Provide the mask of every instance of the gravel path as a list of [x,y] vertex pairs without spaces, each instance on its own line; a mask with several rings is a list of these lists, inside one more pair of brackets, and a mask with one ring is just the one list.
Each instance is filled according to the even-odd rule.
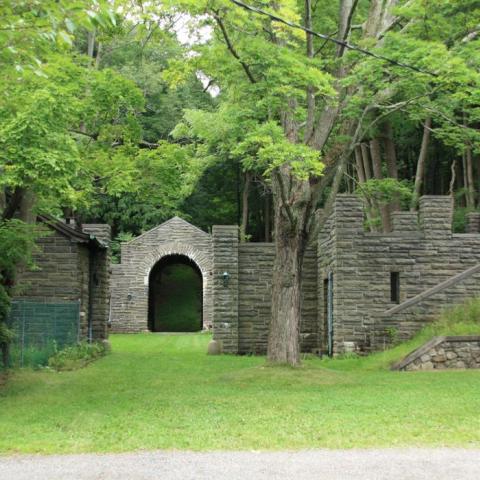
[[0,479],[5,480],[149,480],[153,479],[172,480],[221,480],[256,480],[287,479],[302,480],[306,479],[337,480],[353,479],[358,480],[414,480],[478,480],[480,476],[480,450],[450,449],[387,449],[383,450],[342,450],[338,451],[317,450],[293,452],[225,452],[202,453],[165,451],[98,455],[94,454],[46,456],[24,455],[0,457]]

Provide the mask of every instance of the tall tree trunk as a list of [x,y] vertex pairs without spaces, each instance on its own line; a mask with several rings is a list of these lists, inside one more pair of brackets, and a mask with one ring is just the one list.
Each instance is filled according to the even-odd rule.
[[360,145],[362,157],[364,170],[365,174],[365,179],[369,181],[372,177],[372,172],[370,163],[368,147],[364,142]]
[[269,362],[296,365],[300,364],[300,341],[299,337],[301,317],[301,298],[302,270],[307,240],[305,228],[311,200],[311,193],[309,183],[295,178],[292,174],[289,166],[285,165],[274,172],[272,176],[272,187],[274,203],[274,224],[275,254],[272,281],[272,302],[271,321],[269,330],[267,358]]
[[455,190],[457,163],[457,159],[455,158],[452,163],[451,166],[451,177],[449,185],[449,194],[452,198],[453,201],[455,197],[454,192],[455,194]]
[[[388,177],[398,180],[398,169],[396,152],[395,145],[393,138],[393,131],[390,123],[388,120],[383,123],[382,127],[383,131],[383,138],[384,142],[386,163],[387,165]],[[390,211],[396,211],[400,210],[400,201],[397,194],[389,205]]]
[[[362,151],[361,147],[357,146],[354,151],[356,169],[359,183],[360,187],[366,182],[366,178],[363,159]],[[369,198],[365,197],[366,209],[366,214],[370,230],[373,230],[373,225],[372,221],[374,216],[372,212],[372,206],[371,202]]]
[[2,218],[3,213],[6,207],[6,196],[5,189],[2,187],[0,187],[0,218]]
[[411,211],[415,211],[417,206],[420,195],[425,168],[428,149],[430,139],[431,125],[431,119],[429,116],[424,123],[423,133],[421,146],[418,158],[414,186],[414,190],[410,207]]
[[246,234],[248,226],[249,201],[249,195],[251,179],[251,172],[246,171],[244,175],[244,186],[242,194],[242,219],[240,227],[240,241],[245,243],[246,239]]
[[269,192],[266,192],[264,198],[264,238],[265,242],[271,242],[271,212],[270,197],[268,193]]
[[[379,180],[383,179],[382,168],[381,154],[380,145],[378,138],[375,138],[370,141],[370,149],[374,174],[375,178]],[[379,208],[382,222],[383,232],[387,233],[391,231],[391,225],[390,212],[389,205],[385,203],[380,203]]]
[[475,208],[475,192],[473,172],[472,152],[471,148],[467,145],[465,152],[465,161],[466,183],[466,189],[467,189],[466,193],[467,207],[470,208]]
[[33,224],[36,220],[36,215],[35,208],[36,196],[32,190],[25,190],[25,191],[21,200],[19,210],[19,218],[26,223]]
[[87,56],[93,59],[94,55],[95,40],[96,34],[95,30],[87,32]]

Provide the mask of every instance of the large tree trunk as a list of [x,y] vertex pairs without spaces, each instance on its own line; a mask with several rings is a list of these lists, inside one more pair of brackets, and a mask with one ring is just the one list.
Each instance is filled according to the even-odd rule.
[[271,320],[268,339],[268,361],[274,363],[285,363],[293,366],[300,364],[300,340],[302,268],[307,241],[305,227],[311,200],[311,193],[309,183],[293,177],[288,166],[284,165],[272,174],[272,183],[274,214],[274,225],[275,255],[272,280],[272,303]]
[[35,206],[36,200],[36,196],[32,190],[25,190],[25,191],[21,200],[19,208],[19,218],[26,223],[33,224],[36,220]]
[[426,161],[430,137],[431,125],[431,119],[430,117],[425,120],[424,126],[421,146],[417,164],[417,166],[414,187],[414,191],[410,208],[412,212],[416,209],[421,190],[425,168]]

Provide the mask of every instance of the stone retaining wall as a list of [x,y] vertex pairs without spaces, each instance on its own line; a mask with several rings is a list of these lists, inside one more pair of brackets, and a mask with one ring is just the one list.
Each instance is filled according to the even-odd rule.
[[480,368],[480,336],[447,336],[445,337],[436,337],[416,350],[392,367],[392,370],[412,371],[421,370],[448,369],[455,368],[459,369],[470,368]]

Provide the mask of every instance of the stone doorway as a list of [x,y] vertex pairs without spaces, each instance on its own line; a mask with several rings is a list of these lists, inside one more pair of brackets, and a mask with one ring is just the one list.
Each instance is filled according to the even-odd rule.
[[203,282],[202,273],[198,265],[185,255],[173,254],[160,259],[151,270],[149,277],[148,329],[153,332],[188,332],[201,331],[203,327]]

